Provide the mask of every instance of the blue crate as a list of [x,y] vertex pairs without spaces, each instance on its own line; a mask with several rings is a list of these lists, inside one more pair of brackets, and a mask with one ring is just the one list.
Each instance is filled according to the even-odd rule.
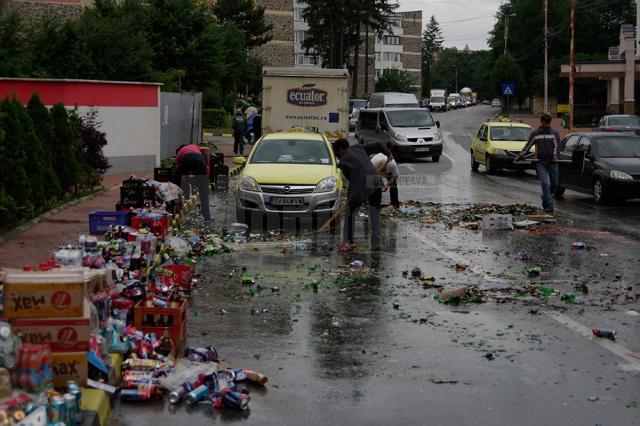
[[107,230],[109,226],[115,225],[128,226],[130,218],[130,213],[126,211],[93,211],[89,216],[90,234],[104,234]]

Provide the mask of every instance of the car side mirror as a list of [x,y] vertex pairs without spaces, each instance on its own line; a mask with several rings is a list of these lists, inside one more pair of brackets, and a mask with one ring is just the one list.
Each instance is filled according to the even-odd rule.
[[440,121],[436,121],[436,127],[439,128],[440,128],[441,124]]
[[234,164],[243,165],[246,163],[246,159],[244,157],[238,156],[240,157],[234,157],[232,161]]

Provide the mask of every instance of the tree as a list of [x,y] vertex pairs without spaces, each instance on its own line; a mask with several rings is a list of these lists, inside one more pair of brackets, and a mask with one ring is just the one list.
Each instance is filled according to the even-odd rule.
[[272,33],[273,25],[266,22],[264,17],[265,7],[259,6],[255,4],[254,0],[218,0],[213,7],[213,12],[219,22],[223,24],[228,23],[234,25],[241,31],[244,36],[245,46],[250,49],[264,44],[272,39]]
[[14,98],[15,107],[19,124],[19,138],[22,140],[25,169],[28,173],[31,192],[30,197],[30,202],[34,212],[39,212],[43,210],[46,204],[47,195],[45,191],[44,158],[44,152],[41,142],[34,129],[33,122],[27,110],[21,102]]
[[423,33],[422,38],[422,97],[428,97],[432,86],[432,67],[438,52],[442,50],[444,41],[443,35],[438,22],[435,17],[432,15]]
[[48,200],[59,198],[63,195],[60,186],[59,180],[54,170],[52,160],[55,156],[55,152],[57,148],[54,144],[54,132],[53,123],[50,112],[42,103],[37,93],[34,93],[28,103],[27,110],[31,118],[36,134],[40,141],[43,158],[42,159],[42,170],[44,182],[44,190]]
[[100,183],[102,175],[107,171],[110,166],[103,152],[103,148],[107,145],[106,133],[100,130],[101,123],[97,121],[97,110],[91,109],[83,118],[77,117],[79,121],[77,125],[77,129],[80,142],[80,151],[83,159],[82,164],[84,169],[83,173],[85,182],[88,186],[95,187]]
[[74,143],[74,136],[68,113],[63,104],[58,103],[53,105],[50,111],[54,127],[54,143],[56,147],[54,159],[54,167],[63,191],[66,192],[74,189],[81,181],[81,167],[77,155]]
[[383,75],[378,80],[376,83],[376,92],[396,92],[413,93],[415,90],[415,80],[406,70],[389,69],[384,71]]
[[21,76],[28,75],[30,66],[28,53],[28,47],[23,29],[25,24],[17,11],[13,11],[5,13],[0,4],[0,75],[5,76]]

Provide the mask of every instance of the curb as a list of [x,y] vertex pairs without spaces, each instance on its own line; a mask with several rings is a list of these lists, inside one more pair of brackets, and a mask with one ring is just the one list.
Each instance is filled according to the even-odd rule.
[[234,177],[241,173],[241,172],[244,167],[245,166],[239,166],[229,171],[229,175],[230,177]]
[[0,236],[0,245],[2,245],[15,237],[19,234],[25,232],[40,223],[58,213],[68,208],[89,200],[107,192],[110,188],[103,187],[94,192],[79,198],[70,201],[64,204],[46,212],[15,228]]

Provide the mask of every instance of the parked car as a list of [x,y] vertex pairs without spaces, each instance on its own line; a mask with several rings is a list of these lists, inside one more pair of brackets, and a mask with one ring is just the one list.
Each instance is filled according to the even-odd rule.
[[356,130],[359,143],[364,144],[379,142],[391,147],[394,157],[431,157],[434,162],[439,162],[443,146],[439,129],[440,123],[434,120],[432,115],[427,109],[413,108],[378,108],[361,110]]
[[560,196],[568,189],[592,195],[596,204],[603,204],[611,200],[624,200],[634,198],[640,198],[640,136],[617,132],[593,132],[591,133],[573,133],[569,135],[561,142],[559,158],[566,161],[559,164],[559,178],[560,184],[556,194]]
[[363,99],[350,99],[349,102],[349,112],[350,118],[354,111],[368,107],[367,106],[367,101]]
[[270,217],[308,217],[312,219],[313,225],[317,226],[319,219],[327,220],[340,206],[340,194],[342,187],[342,180],[329,142],[321,133],[287,132],[267,134],[257,142],[246,161],[243,157],[236,157],[233,162],[246,165],[238,178],[236,196],[236,221],[252,226],[266,223]]
[[370,95],[368,106],[370,108],[419,108],[420,106],[419,102],[416,96],[410,93],[390,92],[378,92]]
[[[505,121],[488,121],[482,124],[476,135],[473,139],[471,147],[471,167],[473,171],[478,171],[480,165],[484,165],[488,174],[494,173],[499,169],[506,169],[519,170],[531,168],[529,164],[514,164],[515,159],[525,146],[533,130],[529,125],[521,123]],[[533,152],[525,155],[525,159],[533,156]]]
[[491,105],[491,101],[484,99],[486,100],[484,100],[480,103],[483,105]]
[[494,107],[501,108],[502,106],[500,99],[496,98],[494,98],[491,102],[491,106]]
[[354,112],[350,115],[349,122],[349,129],[350,131],[354,131],[355,130],[359,115],[360,111],[361,110],[357,109],[353,111]]
[[640,117],[633,115],[606,115],[600,121],[596,131],[616,132],[631,132],[640,134]]

